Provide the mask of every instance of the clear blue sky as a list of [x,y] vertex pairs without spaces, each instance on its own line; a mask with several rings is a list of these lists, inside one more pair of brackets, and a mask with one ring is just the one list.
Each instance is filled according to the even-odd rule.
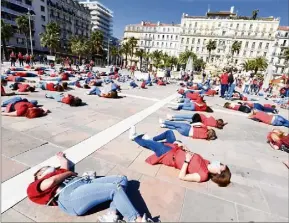
[[209,4],[211,11],[229,11],[231,6],[235,6],[235,11],[237,10],[239,15],[250,16],[253,10],[260,9],[259,16],[264,17],[268,16],[281,17],[281,25],[288,25],[288,0],[209,0],[211,1],[205,0],[98,0],[103,4],[112,10],[114,14],[113,32],[115,37],[122,38],[125,25],[140,23],[141,20],[155,22],[160,21],[164,23],[172,23],[170,22],[180,23],[181,17],[183,12],[190,15],[205,15]]

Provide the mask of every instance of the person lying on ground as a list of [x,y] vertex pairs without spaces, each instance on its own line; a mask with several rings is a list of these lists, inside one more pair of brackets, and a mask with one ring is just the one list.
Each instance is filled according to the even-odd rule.
[[249,113],[253,110],[247,105],[245,105],[237,103],[226,102],[224,105],[224,108],[231,109],[231,110],[240,111],[244,113]]
[[248,118],[253,120],[255,121],[262,122],[269,125],[278,126],[283,126],[289,128],[289,121],[283,117],[279,115],[270,115],[264,112],[263,112],[252,110],[252,114],[249,115]]
[[34,92],[35,90],[35,86],[30,86],[29,84],[25,84],[14,82],[16,83],[14,83],[9,86],[11,90],[15,91],[17,90],[19,92]]
[[33,104],[27,100],[21,100],[23,101],[19,101],[12,103],[8,104],[5,109],[5,111],[3,107],[2,114],[1,112],[2,116],[7,116],[14,117],[25,116],[25,117],[30,119],[44,116],[45,115],[50,111],[44,108],[39,108],[34,104]]
[[109,98],[120,98],[120,95],[119,97],[117,91],[113,90],[107,91],[102,90],[102,92],[99,88],[95,87],[93,88],[89,91],[86,93],[89,95],[96,95],[100,97]]
[[130,87],[134,89],[134,88],[138,88],[139,86],[134,82],[136,81],[132,80],[129,85],[130,85]]
[[74,86],[79,88],[90,89],[90,88],[89,84],[83,83],[83,85],[80,81],[76,80],[78,81],[69,82],[68,85],[70,86]]
[[73,96],[73,95],[61,93],[46,93],[45,96],[47,98],[54,99],[58,102],[60,102],[66,104],[67,104],[73,107],[77,107],[83,105],[82,100],[78,97]]
[[63,82],[62,85],[58,84],[51,83],[39,82],[37,86],[35,87],[40,88],[43,90],[52,91],[63,92],[65,87],[67,87],[67,82]]
[[157,85],[162,86],[166,86],[167,83],[162,79],[164,78],[158,78],[157,81]]
[[40,77],[40,80],[43,81],[57,81],[59,82],[64,81],[68,81],[70,76],[72,76],[67,73],[62,73],[58,76],[60,77],[50,78],[44,78]]
[[8,81],[15,82],[24,82],[31,83],[35,83],[35,81],[26,79],[27,78],[16,76],[10,75],[6,77],[7,82]]
[[191,137],[195,139],[200,139],[213,140],[217,139],[217,138],[215,130],[211,129],[209,129],[203,124],[201,122],[188,124],[186,123],[177,122],[169,121],[164,121],[161,119],[159,120],[160,126],[160,127],[165,128],[171,129],[172,130],[176,130],[182,135],[187,137]]
[[28,99],[17,96],[14,97],[10,98],[2,102],[1,107],[6,107],[10,104],[14,104],[18,102],[28,102],[34,105],[35,108],[38,104],[38,101],[36,100],[31,100],[29,101]]
[[161,164],[168,166],[173,167],[180,170],[179,176],[178,176],[180,180],[191,182],[204,182],[210,179],[214,182],[221,187],[225,187],[230,184],[231,174],[230,169],[225,165],[218,161],[211,161],[206,160],[199,154],[190,152],[180,141],[177,141],[173,131],[169,130],[159,135],[152,138],[144,134],[138,135],[135,130],[134,125],[130,130],[129,134],[129,138],[134,141],[139,145],[150,150],[154,151],[155,154],[146,159],[146,162],[152,165]]
[[208,117],[203,114],[199,113],[194,113],[196,114],[189,114],[171,115],[167,114],[167,120],[170,121],[186,121],[191,123],[201,123],[206,126],[210,127],[214,127],[219,129],[223,129],[223,127],[228,123],[224,123],[223,119],[217,119],[217,120],[213,117],[212,116]]
[[69,161],[61,151],[56,155],[60,163],[60,167],[45,166],[39,169],[34,175],[34,181],[30,183],[27,189],[27,197],[33,202],[37,204],[51,206],[58,206],[64,213],[74,216],[83,216],[90,210],[96,206],[108,201],[111,201],[109,210],[102,216],[98,218],[98,222],[117,222],[119,217],[118,212],[130,222],[146,222],[147,220],[145,214],[142,218],[127,196],[126,192],[128,185],[128,181],[126,176],[116,176],[96,177],[95,173],[90,175],[86,174],[82,177],[79,177],[77,173],[73,172],[69,169]]
[[278,114],[278,112],[275,105],[266,104],[262,105],[259,103],[253,103],[247,102],[243,103],[239,102],[239,104],[243,105],[247,105],[248,106],[252,109],[253,109],[265,112],[270,113]]
[[7,82],[8,84],[7,80],[3,79],[1,81],[1,96],[11,96],[15,95],[15,92],[8,93],[6,92],[4,87],[7,86]]
[[269,143],[272,148],[276,150],[281,150],[286,152],[289,153],[289,134],[282,131],[278,129],[273,129],[267,136],[267,143]]
[[17,71],[19,72],[11,72],[12,77],[13,76],[24,77],[38,77],[38,75],[34,73],[28,72],[21,72]]
[[202,111],[211,113],[214,111],[204,102],[195,102],[189,101],[191,102],[185,101],[185,103],[181,103],[175,106],[168,106],[168,108],[171,108],[173,110],[180,110],[197,111]]

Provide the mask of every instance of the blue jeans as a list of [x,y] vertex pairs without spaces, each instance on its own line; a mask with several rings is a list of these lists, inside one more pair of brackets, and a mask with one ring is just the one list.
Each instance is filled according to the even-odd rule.
[[261,111],[273,113],[276,111],[275,109],[267,107],[265,107],[262,105],[258,103],[254,103],[253,106],[254,109]]
[[163,140],[165,139],[167,143],[172,143],[176,141],[174,134],[171,130],[169,130],[159,135],[154,137],[153,140],[147,140],[142,138],[143,136],[143,134],[136,137],[134,140],[137,144],[143,147],[153,151],[155,152],[156,156],[160,157],[161,156],[171,150],[171,147],[164,145],[164,143],[157,141]]
[[111,87],[111,91],[117,91],[118,89],[118,85],[114,83],[112,83]]
[[228,90],[227,94],[226,99],[231,99],[234,91],[235,90],[235,86],[237,85],[234,84],[230,84],[228,88]]
[[46,90],[46,83],[40,82],[39,82],[36,87],[39,88],[43,89],[41,90]]
[[46,93],[45,96],[47,98],[54,99],[58,102],[62,102],[62,98],[64,97],[63,94],[59,93]]
[[95,87],[93,88],[89,91],[89,95],[96,95],[100,96],[101,94],[101,92],[99,88]]
[[273,126],[283,126],[289,128],[289,121],[283,117],[279,115],[276,115],[272,123]]
[[221,97],[224,97],[225,93],[228,89],[228,84],[221,84]]
[[[1,107],[6,107],[8,104],[15,103],[23,101],[27,101],[28,103],[28,100],[24,98],[23,100],[22,98],[17,96],[18,97],[14,97],[2,102]],[[29,101],[29,102],[36,106],[38,103],[38,101],[36,100],[33,100]]]
[[36,74],[27,72],[26,75],[28,77],[37,77],[39,75]]
[[190,99],[188,98],[180,98],[179,97],[178,102],[183,103],[187,103],[185,104],[190,103]]
[[178,110],[182,110],[195,111],[195,104],[191,102],[187,103],[185,103],[178,105],[177,111]]
[[180,115],[173,115],[172,117],[174,121],[187,121],[191,122],[192,120],[193,114],[187,114],[189,115],[182,114]]
[[248,94],[249,92],[249,85],[245,85],[243,92],[244,93]]
[[139,87],[138,86],[133,80],[131,83],[130,81],[130,86],[133,88]]
[[[83,215],[92,208],[104,202],[111,201],[110,206],[111,211],[119,211],[123,216],[128,218],[129,222],[135,220],[139,215],[127,196],[125,191],[127,187],[128,182],[126,176],[109,176],[107,177],[102,177],[91,180],[86,180],[84,179],[73,184],[64,189],[60,194],[58,200],[58,205],[60,209],[69,214],[74,216],[78,216]],[[77,178],[72,181],[78,180],[80,178]]]
[[60,77],[56,77],[58,78],[50,78],[47,80],[41,80],[44,81],[54,81],[61,82],[62,80],[62,78]]
[[185,136],[189,136],[189,131],[190,133],[191,126],[190,124],[174,122],[170,121],[165,121],[164,123],[165,127],[173,130],[177,130],[181,135]]
[[15,79],[15,82],[24,82],[26,79],[22,77],[18,77],[18,75]]

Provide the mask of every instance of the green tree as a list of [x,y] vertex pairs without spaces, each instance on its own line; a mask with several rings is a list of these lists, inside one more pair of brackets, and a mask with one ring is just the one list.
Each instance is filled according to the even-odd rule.
[[231,51],[232,55],[232,62],[234,58],[234,54],[236,53],[239,54],[241,47],[241,43],[242,45],[241,41],[234,41],[232,45]]
[[167,53],[163,53],[162,57],[163,65],[165,68],[171,67],[171,64],[170,57]]
[[162,63],[162,59],[163,55],[162,51],[156,50],[157,51],[153,51],[151,54],[151,57],[153,61],[154,66],[158,69]]
[[206,63],[206,61],[205,63],[201,57],[199,60],[199,58],[195,60],[194,61],[194,69],[197,71],[202,71],[200,70],[205,69]]
[[243,63],[242,64],[243,69],[247,72],[251,70],[254,70],[254,60],[248,60]]
[[198,59],[197,58],[196,54],[194,52],[186,50],[185,52],[180,53],[179,58],[179,63],[182,64],[186,64],[190,56],[193,60],[194,60]]
[[16,18],[16,22],[19,32],[23,34],[24,34],[25,38],[26,48],[27,55],[28,53],[28,38],[30,33],[29,20],[28,16],[26,15],[21,15],[23,16],[19,16]]
[[128,61],[128,56],[130,52],[130,44],[129,46],[128,42],[126,42],[122,44],[121,49],[121,54],[125,55],[125,64],[127,67]]
[[92,32],[89,40],[89,43],[92,54],[97,54],[95,55],[99,56],[103,55],[103,38],[104,40],[103,33],[101,31],[97,30]]
[[9,40],[13,37],[14,33],[12,26],[10,24],[6,24],[1,18],[1,38],[4,52],[4,56],[7,61],[9,57],[7,49],[7,43],[9,43]]
[[284,56],[286,61],[288,62],[289,60],[289,47],[285,49],[283,53]]
[[81,58],[81,57],[86,56],[89,51],[90,46],[89,45],[89,41],[87,39],[81,38],[74,38],[70,40],[70,48],[72,53],[77,55],[79,59],[80,62]]
[[52,54],[52,52],[56,52],[56,51],[60,46],[60,30],[61,30],[58,24],[54,22],[47,24],[45,32],[40,34],[40,42],[43,47],[47,47],[49,50],[51,56]]
[[119,55],[119,51],[117,47],[115,46],[111,46],[110,51],[110,55],[111,55],[113,59],[113,63],[116,64],[117,64],[117,60]]
[[254,59],[253,64],[254,72],[256,75],[259,70],[262,71],[267,69],[268,65],[268,64],[265,58],[263,57],[258,57]]
[[142,69],[143,59],[145,57],[146,51],[145,53],[144,49],[140,49],[136,51],[135,55],[138,57],[139,57],[140,65],[140,69]]
[[133,61],[134,51],[137,46],[137,39],[134,37],[129,37],[127,42],[130,48],[130,51],[131,63],[131,65]]
[[177,66],[178,64],[178,58],[174,56],[171,56],[170,59],[171,68],[172,70],[173,66]]
[[211,58],[211,52],[216,49],[216,41],[210,40],[209,41],[206,46],[207,49],[209,53],[209,62]]
[[146,60],[147,69],[149,69],[149,61],[151,57],[151,54],[149,52],[145,52],[144,56],[145,62]]

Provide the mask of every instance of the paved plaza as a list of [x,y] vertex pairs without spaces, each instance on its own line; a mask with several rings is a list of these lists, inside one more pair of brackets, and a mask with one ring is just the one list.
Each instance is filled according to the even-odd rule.
[[[56,159],[52,158],[58,151],[66,151],[69,159],[75,162],[75,171],[81,175],[84,171],[93,170],[100,176],[119,174],[126,175],[130,181],[128,191],[129,196],[140,213],[146,212],[156,221],[159,217],[162,222],[254,222],[260,221],[275,222],[288,222],[288,170],[281,161],[288,160],[288,154],[280,151],[273,151],[266,142],[267,134],[273,127],[247,119],[245,115],[239,112],[229,111],[222,107],[225,101],[217,96],[210,98],[206,97],[207,102],[215,111],[212,115],[216,118],[222,118],[229,124],[222,130],[216,130],[218,139],[214,141],[196,140],[184,137],[176,132],[177,137],[192,151],[200,154],[208,160],[218,160],[228,165],[232,173],[232,184],[226,188],[220,188],[210,181],[203,183],[192,183],[181,181],[177,177],[179,171],[163,165],[150,166],[144,160],[153,153],[139,146],[128,138],[128,131],[131,125],[136,124],[137,133],[146,133],[153,136],[164,131],[159,125],[158,118],[166,118],[166,114],[183,113],[192,113],[183,111],[173,111],[166,107],[171,103],[175,103],[177,84],[172,84],[165,87],[155,85],[146,89],[131,89],[122,91],[123,99],[107,99],[86,95],[84,89],[75,89],[70,93],[83,99],[87,106],[77,107],[72,107],[44,97],[45,92],[40,90],[27,96],[28,99],[35,99],[52,112],[45,117],[35,119],[2,117],[2,207],[7,209],[2,215],[2,222],[95,222],[98,215],[102,214],[108,206],[99,207],[83,217],[72,217],[62,212],[56,207],[41,206],[30,202],[24,195],[28,182],[33,179],[32,174],[39,163],[54,163]],[[281,115],[288,117],[285,111],[281,111]],[[127,84],[123,84],[122,88],[127,88]]]

